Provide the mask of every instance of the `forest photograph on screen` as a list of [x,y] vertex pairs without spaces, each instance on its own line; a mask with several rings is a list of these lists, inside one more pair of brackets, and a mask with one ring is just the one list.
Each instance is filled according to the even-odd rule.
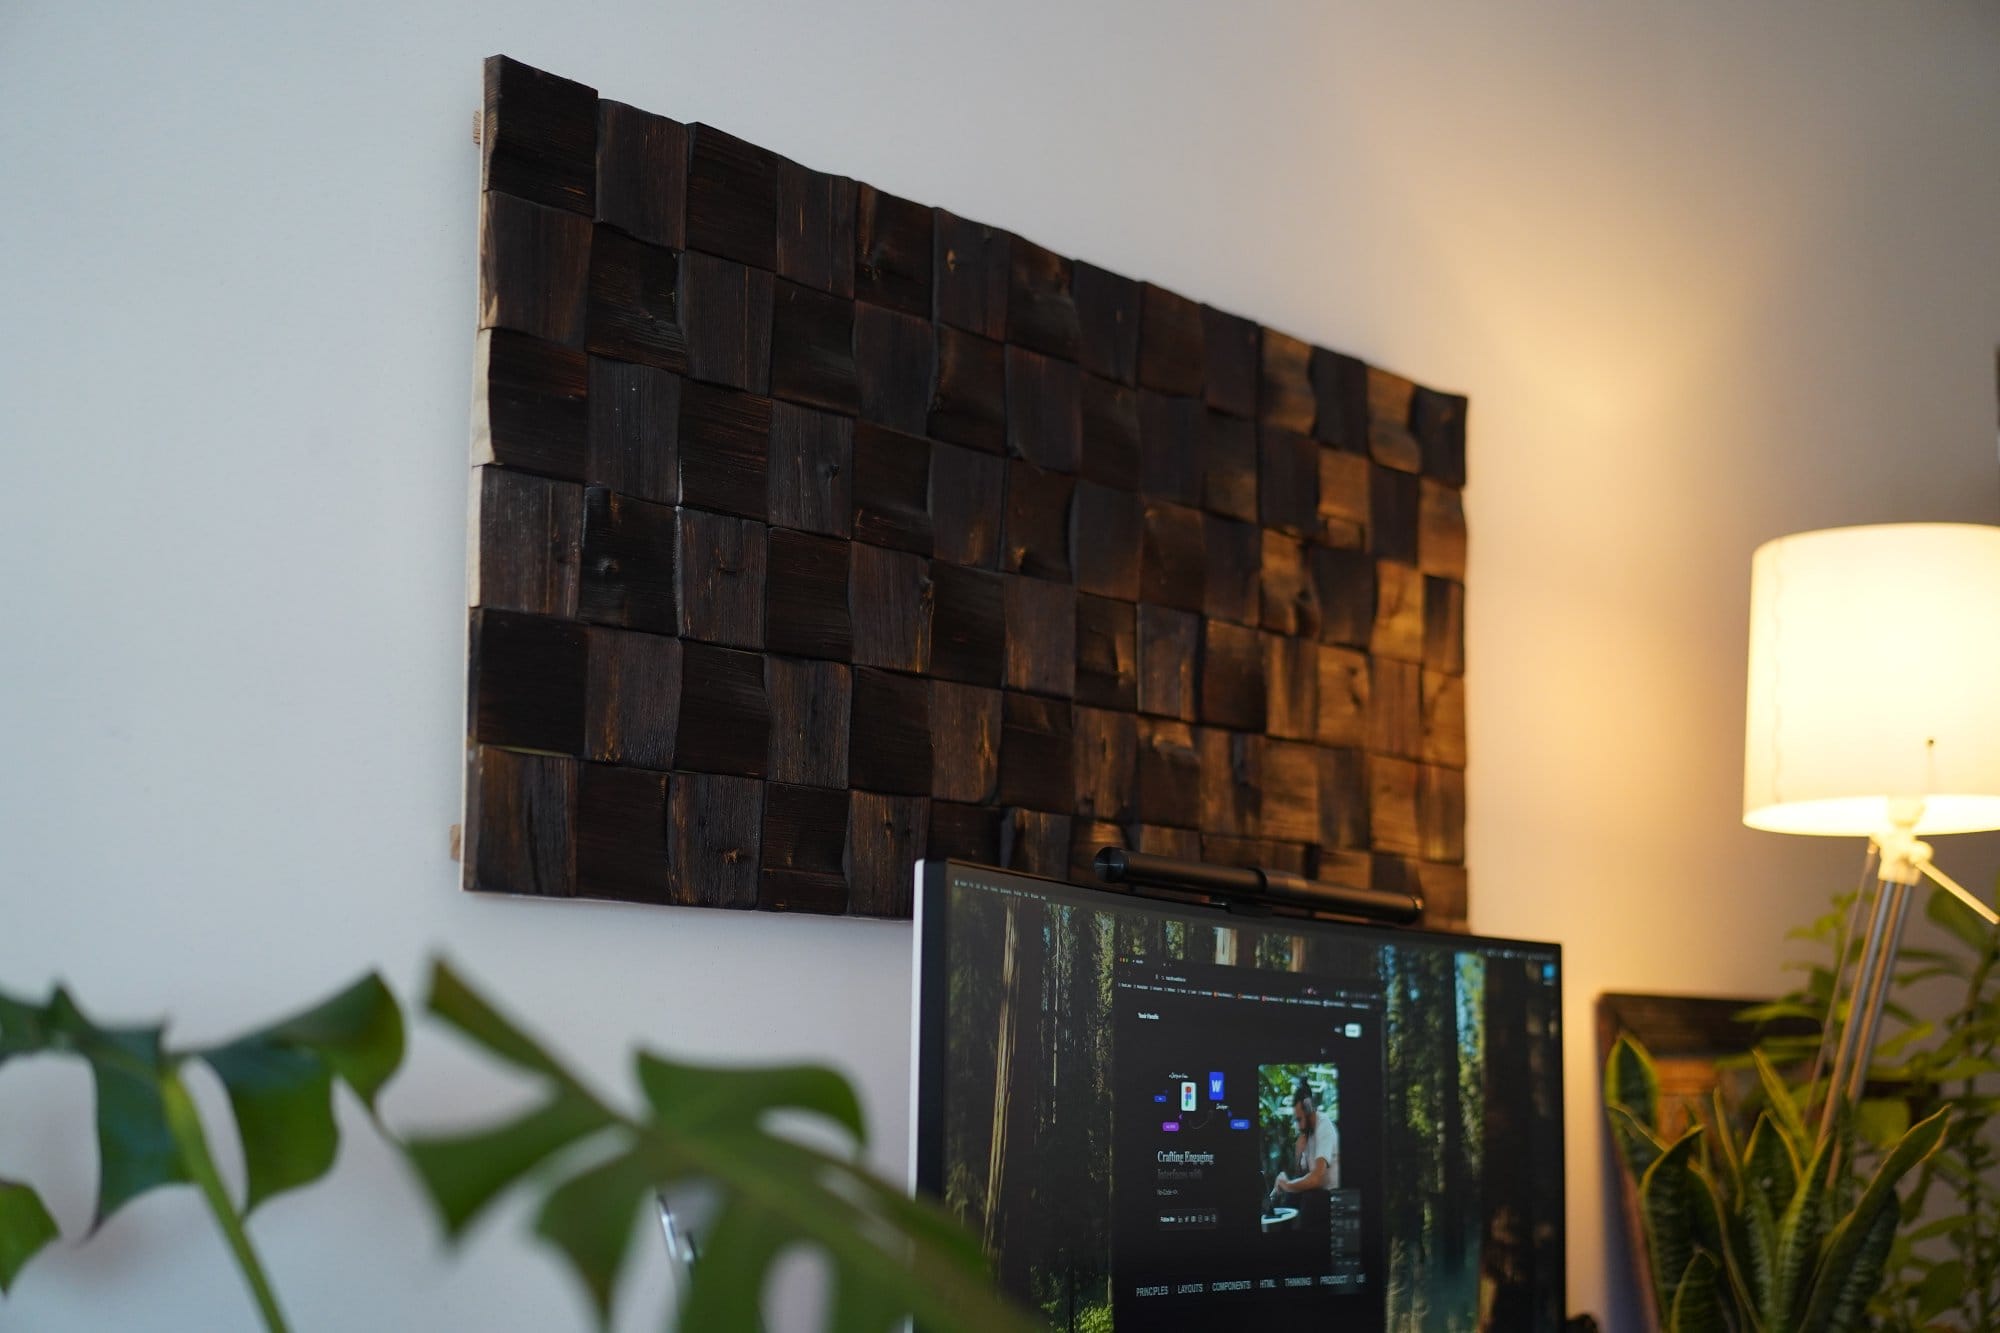
[[[1065,1332],[1094,1333],[1234,1326],[1253,1313],[1343,1309],[1330,1326],[1473,1333],[1561,1326],[1563,1302],[1559,999],[1554,951],[1462,938],[1266,921],[1221,925],[1134,902],[994,891],[960,880],[950,896],[946,937],[940,1188],[946,1204],[981,1238],[1003,1287]],[[1293,1101],[1302,1082],[1337,1127],[1351,1159],[1334,1192],[1336,1224],[1378,1232],[1349,1247],[1361,1276],[1260,1269],[1284,1221],[1272,1179],[1297,1167],[1300,1137]],[[1211,999],[1229,1007],[1226,1041],[1209,1032],[1175,1059],[1174,1015]],[[1170,1254],[1185,1283],[1133,1286],[1148,1255]],[[1301,1041],[1302,1024],[1322,1029],[1323,1042]],[[1258,1044],[1263,1025],[1284,1034]],[[1220,1178],[1210,1198],[1203,1170]]]

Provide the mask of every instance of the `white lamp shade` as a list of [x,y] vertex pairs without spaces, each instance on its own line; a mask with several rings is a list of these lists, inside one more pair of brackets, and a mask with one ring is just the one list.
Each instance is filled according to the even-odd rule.
[[1868,836],[1889,830],[1891,801],[1922,800],[1919,836],[2000,828],[2000,527],[1959,524],[1899,524],[1821,530],[1788,536],[1761,545],[1753,559],[1743,821],[1751,827],[1787,833]]

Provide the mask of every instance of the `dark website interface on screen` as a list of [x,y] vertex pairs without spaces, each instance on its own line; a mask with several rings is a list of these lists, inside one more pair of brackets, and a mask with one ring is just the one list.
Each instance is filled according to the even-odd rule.
[[[1375,979],[1312,977],[1232,966],[1119,958],[1114,968],[1113,1129],[1115,1236],[1112,1257],[1112,1304],[1116,1327],[1212,1328],[1235,1312],[1288,1313],[1359,1328],[1380,1326],[1382,1311],[1382,995]],[[1305,1188],[1280,1189],[1280,1176]]]

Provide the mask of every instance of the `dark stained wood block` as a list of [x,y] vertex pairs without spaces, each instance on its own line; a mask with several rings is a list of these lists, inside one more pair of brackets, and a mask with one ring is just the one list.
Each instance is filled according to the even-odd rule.
[[1351,549],[1367,549],[1371,512],[1372,473],[1375,467],[1365,456],[1347,453],[1331,448],[1321,448],[1319,452],[1318,538],[1323,544]]
[[1080,373],[1073,364],[1010,345],[1006,350],[1008,453],[1044,468],[1067,472],[1078,471],[1081,445]]
[[1316,400],[1309,374],[1311,346],[1303,341],[1267,328],[1262,331],[1258,422],[1264,427],[1297,434],[1310,434],[1315,427]]
[[520,753],[488,746],[473,746],[468,757],[466,850],[464,886],[471,890],[551,897],[573,896],[574,817],[578,764],[572,759]]
[[854,309],[854,349],[862,417],[910,435],[923,435],[927,426],[933,395],[936,350],[933,329],[927,319],[859,301]]
[[1467,534],[1461,491],[1425,477],[1420,484],[1417,556],[1418,566],[1424,573],[1463,582],[1466,576]]
[[595,152],[596,195],[594,219],[649,244],[676,249],[684,248],[687,151],[687,128],[679,122],[610,100],[598,101]]
[[674,766],[678,713],[682,692],[682,643],[678,638],[599,626],[588,629],[588,664],[586,694],[586,754],[596,761],[666,771]]
[[670,783],[668,833],[674,902],[679,905],[745,909],[757,907],[764,784],[750,779],[702,773],[675,774]]
[[1377,563],[1377,612],[1368,650],[1378,658],[1391,658],[1409,662],[1422,662],[1425,627],[1424,578],[1414,567],[1383,561]]
[[589,415],[585,357],[575,350],[507,330],[495,329],[480,333],[475,351],[475,392],[471,462],[475,465],[492,464],[573,480],[584,478],[588,446]]
[[1451,580],[1426,576],[1424,580],[1424,628],[1423,664],[1428,669],[1457,674],[1464,673],[1464,585]]
[[1401,881],[1397,874],[1386,874],[1378,878],[1375,871],[1378,860],[1401,865],[1399,859],[1391,857],[1378,858],[1364,850],[1347,850],[1320,845],[1314,877],[1335,884],[1362,888],[1375,887],[1388,888]]
[[1141,565],[1141,599],[1145,602],[1185,611],[1201,611],[1206,597],[1205,530],[1203,516],[1198,510],[1163,501],[1148,500],[1144,505]]
[[996,787],[1001,740],[1002,696],[1000,690],[935,679],[931,684],[931,717],[933,737],[933,770],[931,795],[944,801],[982,803],[992,801]]
[[1419,387],[1414,390],[1409,415],[1410,431],[1419,443],[1424,476],[1458,489],[1466,484],[1466,432],[1467,398]]
[[1143,389],[1139,394],[1140,448],[1140,488],[1146,496],[1188,506],[1200,505],[1202,499],[1207,411],[1198,398],[1169,396]]
[[771,404],[768,449],[767,501],[769,518],[773,524],[843,538],[850,536],[852,519],[852,457],[854,424],[850,419],[778,401]]
[[593,229],[589,217],[490,191],[482,195],[480,253],[480,329],[503,328],[574,347],[583,345],[592,269]]
[[1371,661],[1367,748],[1372,752],[1410,759],[1419,757],[1422,745],[1421,708],[1421,668],[1415,664],[1378,658]]
[[929,508],[931,448],[930,442],[864,420],[855,426],[853,449],[853,534],[854,540],[927,556],[932,552],[932,522]]
[[699,122],[689,127],[689,158],[686,211],[686,241],[688,248],[767,270],[774,270],[777,259],[778,158],[768,151]]
[[481,128],[482,190],[499,191],[551,207],[589,215],[594,208],[597,107],[596,90],[496,54],[485,61],[483,123]]
[[1418,559],[1421,486],[1416,475],[1374,465],[1370,475],[1370,505],[1371,513],[1369,550],[1380,559],[1414,565]]
[[1377,605],[1377,577],[1374,562],[1365,552],[1316,547],[1310,551],[1309,561],[1321,615],[1321,642],[1366,648],[1372,637]]
[[1140,322],[1140,283],[1079,260],[1073,267],[1073,287],[1080,334],[1078,358],[1083,368],[1092,374],[1127,385],[1136,384]]
[[1261,620],[1263,531],[1251,523],[1241,523],[1209,514],[1204,520],[1206,577],[1203,613],[1208,618],[1253,625]]
[[1428,862],[1463,863],[1465,856],[1466,783],[1464,771],[1434,766],[1420,766],[1418,771],[1417,806],[1420,856]]
[[1138,672],[1137,611],[1132,604],[1082,593],[1077,599],[1077,658],[1075,692],[1078,703],[1130,712],[1138,708]]
[[1002,829],[1002,865],[1022,873],[1058,879],[1066,877],[1070,859],[1072,819],[1069,815],[1028,809],[1011,809],[1006,811]]
[[1422,846],[1417,795],[1419,766],[1413,762],[1383,755],[1370,755],[1367,761],[1370,797],[1370,844],[1377,853],[1406,856],[1419,856]]
[[1081,707],[1075,709],[1073,727],[1074,742],[1075,814],[1100,821],[1122,821],[1133,817],[1137,811],[1138,721],[1131,713]]
[[844,862],[848,839],[849,794],[845,791],[773,783],[765,787],[761,843],[761,873],[757,906],[765,910],[844,913],[849,897]]
[[474,471],[474,532],[478,535],[469,596],[470,605],[572,618],[577,611],[582,522],[582,490],[577,485],[484,466]]
[[1320,615],[1315,587],[1308,566],[1308,548],[1304,542],[1278,531],[1262,530],[1260,583],[1262,627],[1282,634],[1317,639],[1320,626]]
[[1202,833],[1251,838],[1259,836],[1262,803],[1263,763],[1267,742],[1260,736],[1203,727],[1195,733],[1200,762],[1201,806],[1199,824]]
[[949,327],[938,327],[936,381],[928,416],[929,435],[997,455],[1006,450],[1006,374],[1004,345]]
[[852,656],[852,633],[848,599],[851,545],[845,541],[776,527],[768,532],[768,571],[764,594],[764,640],[770,652],[847,662]]
[[1467,765],[1464,677],[1426,670],[1421,680],[1421,757],[1426,763],[1461,768]]
[[1121,848],[1127,846],[1127,836],[1122,826],[1104,821],[1088,821],[1080,817],[1072,819],[1071,836],[1071,851],[1067,877],[1072,883],[1093,884],[1098,883],[1094,871],[1096,853],[1106,847]]
[[763,649],[767,561],[766,531],[762,523],[689,509],[678,510],[679,633],[687,638],[748,649]]
[[771,713],[768,765],[773,782],[846,789],[849,776],[851,685],[850,668],[840,663],[771,656],[765,658],[765,678]]
[[1216,864],[1249,868],[1282,870],[1303,876],[1310,864],[1309,848],[1298,844],[1281,843],[1266,839],[1240,838],[1205,833],[1201,838],[1201,859]]
[[851,179],[814,171],[786,159],[779,159],[777,169],[777,195],[778,211],[776,245],[778,276],[831,295],[850,299],[854,293],[856,186]]
[[933,619],[933,591],[928,562],[923,556],[856,543],[851,550],[849,601],[855,663],[921,673],[931,670]]
[[1144,602],[1138,607],[1138,704],[1141,712],[1188,721],[1194,720],[1198,711],[1196,684],[1202,624],[1200,616]]
[[1003,677],[1007,643],[1003,576],[934,560],[930,573],[934,601],[931,673],[939,678],[998,687]]
[[1002,568],[1009,572],[1065,582],[1071,579],[1071,555],[1068,542],[1074,478],[1066,473],[1044,470],[1022,459],[1009,460],[1003,527]]
[[1364,743],[1368,735],[1370,664],[1365,654],[1351,649],[1323,645],[1318,647],[1317,725],[1314,738],[1323,746],[1356,747]]
[[678,501],[678,426],[681,380],[671,373],[652,367],[595,357],[589,358],[587,481],[624,494],[665,505]]
[[471,666],[469,696],[472,740],[483,744],[572,755],[583,752],[587,651],[584,627],[567,621],[498,610],[474,610],[471,617]]
[[1210,408],[1250,421],[1256,417],[1259,382],[1261,377],[1260,327],[1253,321],[1203,305],[1201,311],[1206,372],[1206,402]]
[[1141,283],[1138,381],[1141,387],[1173,395],[1203,396],[1205,389],[1205,363],[1204,330],[1201,307],[1189,299],[1151,283]]
[[1138,496],[1132,492],[1112,489],[1086,480],[1078,482],[1074,494],[1070,543],[1077,587],[1084,592],[1136,602],[1140,594],[1141,508]]
[[934,281],[937,322],[996,341],[1007,337],[1007,306],[1010,276],[1011,236],[1005,231],[959,217],[941,208],[934,211],[935,259]]
[[859,389],[853,351],[853,301],[831,296],[805,285],[779,280],[773,295],[769,380],[772,396],[848,415],[859,410]]
[[1291,843],[1314,843],[1320,836],[1319,750],[1311,744],[1274,740],[1263,743],[1261,757],[1261,797],[1258,826],[1264,838]]
[[1343,451],[1365,455],[1368,450],[1368,413],[1369,369],[1359,359],[1316,347],[1311,352],[1310,373],[1317,412],[1313,433],[1316,438]]
[[1201,835],[1192,829],[1174,828],[1151,824],[1134,824],[1130,830],[1130,842],[1133,850],[1185,860],[1202,860]]
[[934,551],[939,560],[991,569],[999,564],[1006,466],[1002,459],[951,444],[933,443],[931,449],[928,504]]
[[933,210],[862,183],[857,188],[855,291],[860,300],[915,316],[926,323],[932,318]]
[[1326,747],[1318,750],[1320,809],[1320,829],[1317,840],[1325,847],[1354,850],[1368,849],[1371,833],[1367,757],[1361,749],[1349,747]]
[[1318,726],[1319,645],[1310,638],[1278,637],[1268,641],[1267,662],[1268,735],[1307,742],[1316,738]]
[[850,914],[905,919],[911,915],[916,861],[925,857],[930,802],[924,798],[856,791],[852,795],[848,857]]
[[1249,628],[1213,621],[1204,623],[1201,680],[1201,720],[1209,724],[1260,733],[1266,729],[1268,714],[1267,636]]
[[1022,576],[1005,576],[1004,584],[1006,626],[1005,683],[1011,689],[1068,698],[1074,694],[1076,654],[1076,590],[1068,585]]
[[764,659],[761,655],[687,641],[683,644],[681,697],[678,715],[675,756],[677,768],[762,778],[768,770],[768,742],[772,715],[765,682]]
[[1256,428],[1248,421],[1211,409],[1204,417],[1201,446],[1201,505],[1211,512],[1247,522],[1258,522],[1260,515],[1258,495],[1259,455]]
[[673,251],[639,242],[607,226],[599,227],[590,248],[586,347],[594,354],[651,365],[679,373],[688,370],[688,342],[681,318],[679,256]]
[[668,777],[665,773],[593,763],[579,765],[576,809],[574,817],[575,892],[578,896],[644,903],[668,903],[672,897],[672,882],[668,843]]
[[1401,472],[1416,473],[1422,470],[1421,448],[1410,427],[1415,386],[1411,381],[1375,367],[1367,369],[1369,430],[1368,439],[1369,452],[1376,462]]
[[[1146,825],[1167,825],[1192,829],[1199,824],[1201,807],[1201,763],[1193,729],[1184,722],[1142,717],[1137,721],[1136,780],[1135,801],[1138,817]],[[1142,839],[1140,850],[1147,850]]]
[[1418,862],[1414,866],[1419,891],[1424,899],[1425,909],[1422,924],[1427,929],[1465,932],[1468,928],[1468,876],[1465,866]]
[[1081,426],[1080,473],[1090,480],[1122,490],[1136,490],[1140,482],[1140,428],[1137,392],[1128,386],[1087,373],[1080,378],[1080,416]]
[[868,667],[857,667],[853,673],[851,723],[849,734],[849,784],[870,791],[922,796],[931,790],[933,779],[933,743],[929,710],[929,681]]
[[585,621],[672,634],[678,630],[676,611],[676,522],[673,508],[619,495],[598,486],[584,491],[584,519],[578,612]]
[[1319,446],[1306,436],[1267,428],[1259,433],[1259,508],[1262,525],[1280,529],[1295,536],[1310,536],[1317,530]]
[[1004,696],[997,800],[1000,804],[1068,814],[1074,802],[1074,768],[1072,707],[1068,700],[1049,699],[1008,691]]
[[769,484],[767,470],[772,434],[772,403],[769,398],[689,381],[682,384],[678,443],[681,499],[684,504],[761,520],[768,516]]
[[1001,832],[1007,813],[998,807],[933,800],[930,805],[926,856],[934,858],[963,860],[986,865],[1002,865]]
[[1009,247],[1009,282],[1006,317],[1007,342],[1068,362],[1077,361],[1080,349],[1080,322],[1072,288],[1072,261],[1016,236]]

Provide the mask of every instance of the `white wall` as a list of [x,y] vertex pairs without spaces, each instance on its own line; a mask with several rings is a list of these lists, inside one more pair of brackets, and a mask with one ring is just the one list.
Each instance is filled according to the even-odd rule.
[[[831,1058],[865,1088],[884,1164],[899,1161],[905,1117],[906,927],[475,899],[457,894],[445,842],[458,802],[465,423],[471,341],[479,58],[500,50],[678,118],[708,120],[800,159],[974,216],[1472,395],[1471,834],[1475,926],[1567,944],[1572,1304],[1612,1313],[1588,1014],[1600,989],[1760,992],[1777,985],[1781,932],[1850,876],[1858,849],[1750,834],[1736,825],[1748,553],[1764,537],[1846,521],[2000,518],[1991,362],[2000,310],[2000,10],[1974,0],[1655,3],[926,3],[488,4],[0,5],[0,868],[0,985],[24,992],[62,975],[108,1017],[172,1012],[185,1039],[218,1036],[380,966],[412,998],[426,954],[443,948],[607,1081],[635,1040],[706,1056]],[[396,1161],[355,1117],[344,1162],[328,1184],[271,1206],[255,1228],[301,1328],[581,1327],[581,1303],[511,1212],[447,1260]],[[8,1311],[28,1328],[251,1328],[250,1311],[191,1197],[155,1196],[27,1273]],[[93,1179],[82,1074],[38,1063],[0,1078],[0,1171],[42,1181],[66,1225],[85,1223]],[[492,1077],[428,1030],[387,1106],[395,1126],[463,1120],[494,1106]],[[1946,855],[1982,886],[1999,856],[1979,846]]]

